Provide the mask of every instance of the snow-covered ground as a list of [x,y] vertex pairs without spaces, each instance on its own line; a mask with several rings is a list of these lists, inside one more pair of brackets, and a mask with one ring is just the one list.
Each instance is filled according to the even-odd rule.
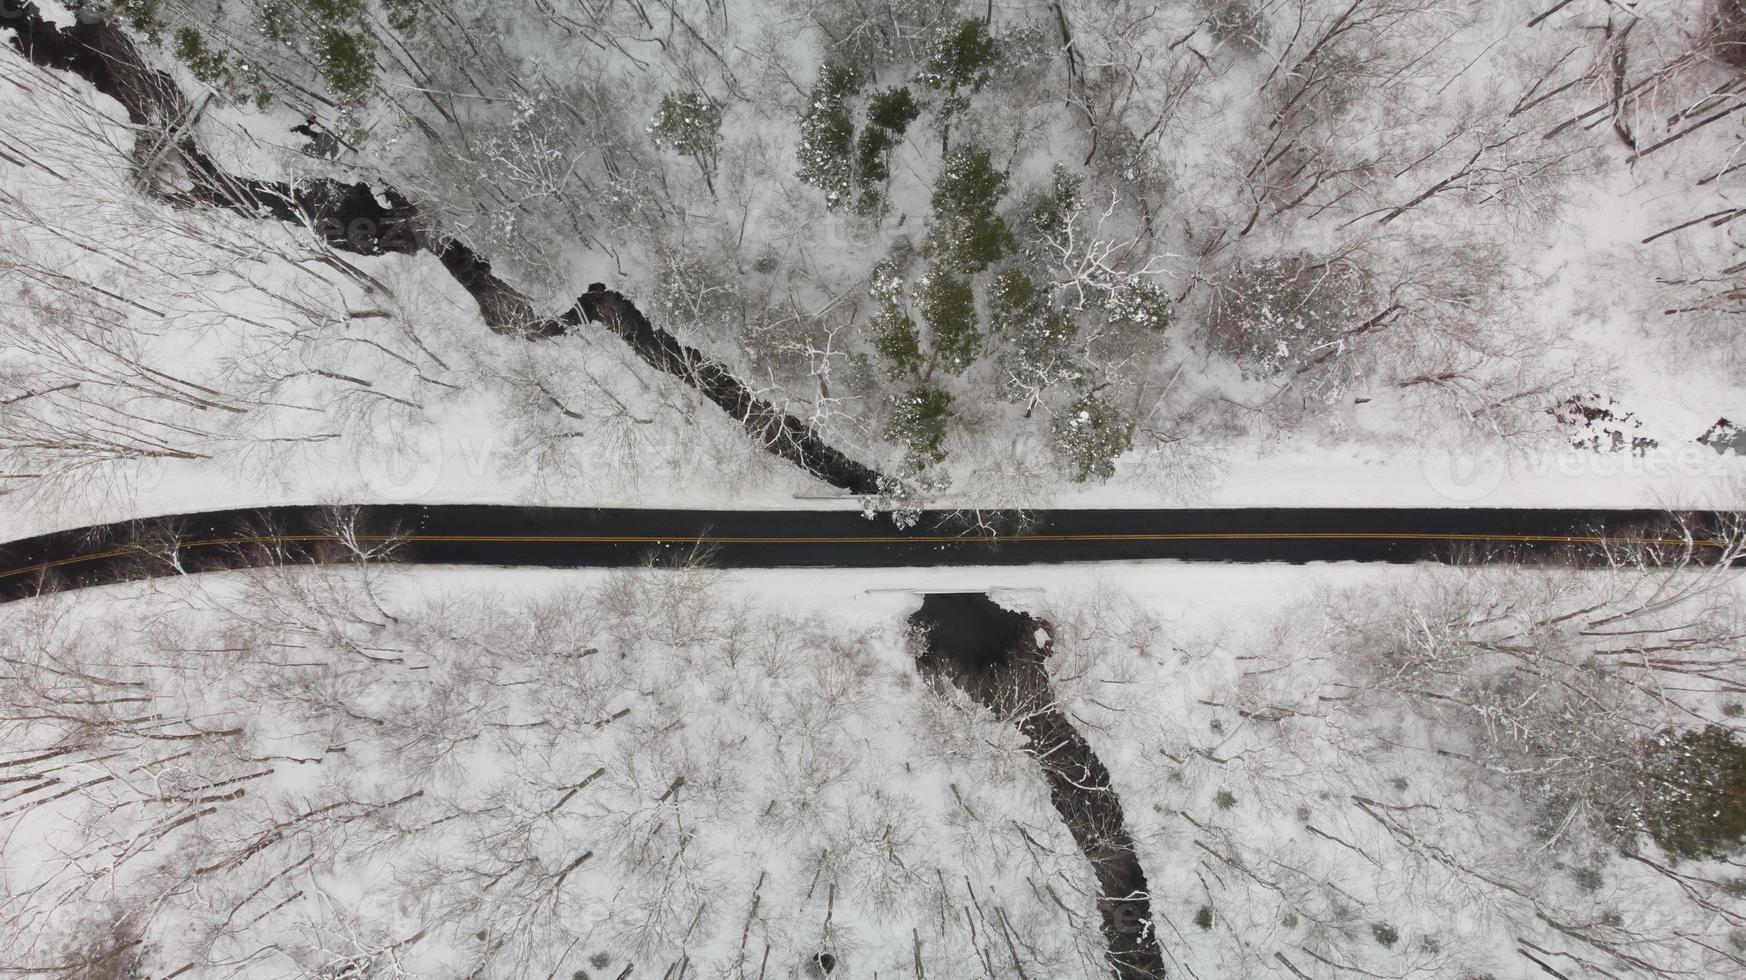
[[[7,51],[3,64],[10,153],[0,164],[11,320],[1,407],[16,433],[0,520],[9,535],[147,514],[277,502],[421,500],[730,507],[837,506],[827,489],[766,459],[710,406],[600,334],[531,347],[488,334],[471,303],[430,256],[334,257],[302,229],[163,207],[144,198],[127,178],[132,138],[111,102],[69,76],[40,72]],[[1401,236],[1365,241],[1390,263],[1448,263],[1447,241],[1490,242],[1505,271],[1475,287],[1494,293],[1465,327],[1416,320],[1356,354],[1364,366],[1333,399],[1244,378],[1209,347],[1197,299],[1182,303],[1165,347],[1127,379],[1164,442],[1125,454],[1108,483],[1069,484],[1051,460],[1045,425],[961,390],[941,504],[1093,506],[1253,505],[1734,506],[1746,460],[1695,443],[1719,417],[1746,418],[1746,392],[1718,315],[1667,316],[1677,274],[1727,259],[1736,225],[1700,225],[1642,245],[1643,238],[1729,200],[1731,177],[1705,182],[1706,168],[1737,136],[1728,120],[1634,162],[1601,126],[1578,133],[1585,164],[1519,204],[1440,208]],[[792,175],[793,93],[782,71],[804,88],[815,52],[770,49],[770,36],[813,37],[802,13],[765,6],[720,20],[720,31],[759,42],[728,49],[734,78],[762,80],[727,111],[718,199],[699,198],[681,239],[712,255],[725,222],[743,227],[739,266],[774,248],[794,301],[853,311],[869,265],[920,221],[939,152],[919,128],[899,149],[890,199],[909,224],[828,213]],[[673,233],[621,224],[610,264],[585,240],[548,240],[549,227],[528,223],[529,246],[569,270],[550,282],[530,271],[527,250],[487,254],[551,311],[597,276],[625,290],[689,341],[703,345],[869,463],[891,466],[852,325],[819,313],[796,341],[841,373],[830,400],[800,389],[783,353],[748,341],[675,299]],[[305,157],[288,129],[301,115],[285,98],[259,108],[221,98],[208,104],[198,127],[206,146],[234,171],[277,178],[312,172],[395,183],[417,193],[432,149],[393,156],[416,139],[387,124],[333,164]],[[1244,137],[1262,61],[1244,60],[1239,46],[1216,51],[1216,74],[1194,81],[1167,127],[1201,128],[1206,143],[1174,138],[1161,164],[1179,189],[1166,210],[1197,202],[1204,220],[1232,209],[1229,158]],[[1568,48],[1585,58],[1592,12],[1575,7],[1527,31],[1527,6],[1449,23],[1513,87],[1532,82],[1519,66]],[[986,106],[962,125],[984,140],[1012,130],[1033,134],[1012,157],[1015,188],[1046,179],[1049,162],[1075,155],[1085,136],[1039,95],[1019,107]],[[128,363],[96,364],[87,340],[45,351],[57,315],[124,336],[148,369],[187,368],[186,382],[222,393],[226,409],[190,406],[182,393],[128,389]],[[606,58],[598,84],[625,87],[614,118],[652,115],[671,67]],[[1139,35],[1105,38],[1105,14],[1068,7],[1087,52],[1189,31],[1199,14],[1168,10]],[[1552,420],[1554,403],[1571,396],[1618,413],[1626,452],[1571,447],[1610,424],[1573,427]],[[88,429],[105,410],[161,422],[120,446],[79,446],[38,414]],[[1533,394],[1501,434],[1459,417],[1482,397],[1514,398],[1496,375],[1513,365]],[[639,164],[658,168],[676,194],[700,190],[694,161],[644,151]],[[1172,257],[1167,275],[1182,284],[1216,282],[1219,269]],[[1682,98],[1716,75],[1714,65],[1677,74],[1664,99]],[[1667,127],[1644,100],[1632,105],[1644,144]],[[1320,224],[1266,238],[1273,251],[1302,245]],[[1473,372],[1433,387],[1400,380],[1446,368]],[[1587,82],[1539,112],[1587,107]],[[728,294],[749,305],[763,273],[748,272]],[[1163,84],[1176,63],[1136,74],[1137,84]],[[1395,92],[1415,106],[1428,95],[1418,79]],[[1394,138],[1409,144],[1424,126],[1395,121]],[[521,31],[515,45],[574,44]],[[20,397],[79,380],[81,389]],[[191,95],[205,88],[177,67]],[[1025,22],[1017,7],[996,19]]]
[[[1054,687],[1121,792],[1173,975],[1213,978],[1726,977],[1746,971],[1739,862],[1670,854],[1645,759],[1694,734],[1738,728],[1741,594],[1731,577],[1626,563],[1606,571],[1206,565],[717,573],[417,569],[259,570],[86,590],[0,606],[0,969],[103,977],[120,949],[155,976],[391,976],[758,977],[878,977],[1104,977],[1092,878],[1018,729],[917,675],[903,624],[924,590],[984,591],[1055,623]],[[721,2],[442,5],[445,17],[378,38],[375,89],[341,112],[302,51],[274,51],[249,6],[186,0],[161,9],[284,82],[267,106],[207,92],[169,48],[151,50],[202,110],[199,139],[228,170],[277,180],[317,174],[401,188],[550,313],[602,279],[855,456],[889,470],[913,463],[888,439],[891,395],[925,381],[955,396],[933,500],[942,506],[1742,506],[1746,457],[1696,443],[1722,417],[1746,422],[1738,326],[1739,69],[1706,43],[1704,1],[1466,4],[1395,0],[988,5],[1009,57],[949,118],[953,145],[982,144],[1012,184],[998,208],[1032,251],[1004,257],[1061,305],[1113,283],[1177,298],[1168,332],[1123,331],[1104,307],[1070,308],[1078,360],[1029,412],[1000,396],[1011,336],[958,377],[890,374],[869,339],[871,268],[913,244],[912,282],[929,266],[946,99],[926,82],[961,11],[904,2],[863,24],[859,5]],[[113,101],[0,49],[0,539],[138,516],[276,503],[431,501],[710,507],[857,507],[766,454],[720,411],[603,332],[535,343],[494,334],[434,256],[336,254],[307,228],[164,204],[139,185],[181,180],[172,165],[139,171],[135,130]],[[909,83],[930,106],[892,151],[884,214],[847,214],[797,175],[797,142],[827,54],[868,69],[867,92]],[[1108,481],[1071,482],[1050,433],[1096,392],[1136,423]],[[1347,270],[1332,326],[1270,307],[1267,277],[1307,254]],[[648,128],[673,93],[717,99],[724,122],[709,161],[654,144]],[[1078,254],[1028,216],[1061,163],[1096,197],[1069,220]],[[287,132],[309,115],[349,140],[338,160],[313,160]],[[1232,338],[1222,301],[1278,336]],[[987,317],[989,268],[968,274]]]
[[[1384,696],[1358,626],[1408,614],[1401,597],[1485,593],[1625,596],[1639,573],[1377,568],[1347,565],[1219,567],[1154,564],[1119,567],[722,573],[394,569],[228,573],[94,590],[0,607],[10,692],[4,726],[8,770],[0,957],[39,963],[118,934],[141,938],[153,976],[192,962],[194,976],[274,976],[332,971],[348,962],[423,976],[656,972],[685,960],[688,974],[796,976],[822,951],[853,975],[951,976],[1104,977],[1089,875],[1016,728],[921,678],[910,661],[903,625],[924,590],[987,590],[1056,624],[1052,671],[1064,706],[1110,769],[1147,874],[1166,962],[1185,977],[1338,976],[1351,969],[1410,978],[1541,975],[1521,953],[1643,977],[1632,961],[1719,977],[1740,933],[1698,899],[1728,908],[1727,866],[1624,857],[1569,826],[1549,838],[1508,778],[1475,768],[1478,740]],[[1729,697],[1663,689],[1690,711],[1720,720]],[[1701,595],[1737,604],[1736,583],[1718,581]]]

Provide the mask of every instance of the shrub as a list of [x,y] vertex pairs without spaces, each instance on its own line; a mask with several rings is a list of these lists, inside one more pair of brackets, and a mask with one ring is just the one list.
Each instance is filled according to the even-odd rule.
[[1386,948],[1392,948],[1399,940],[1399,933],[1392,925],[1385,922],[1378,922],[1371,925],[1370,930],[1373,937],[1378,944]]
[[1214,923],[1214,913],[1212,908],[1208,905],[1202,905],[1196,912],[1192,920],[1196,926],[1204,930],[1210,930]]

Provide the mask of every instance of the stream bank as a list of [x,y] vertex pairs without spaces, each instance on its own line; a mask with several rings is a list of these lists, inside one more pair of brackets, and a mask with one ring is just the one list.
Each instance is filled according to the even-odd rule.
[[[648,365],[687,383],[736,420],[764,450],[853,495],[876,496],[898,485],[830,444],[812,425],[757,397],[725,366],[651,323],[628,298],[597,283],[560,316],[539,316],[532,301],[493,273],[491,263],[459,240],[442,232],[412,201],[390,188],[378,193],[368,185],[316,177],[281,183],[225,173],[200,147],[191,130],[199,114],[168,74],[146,65],[131,37],[109,21],[83,21],[64,29],[45,19],[34,3],[0,0],[0,28],[13,30],[12,46],[37,66],[74,73],[122,105],[134,125],[144,127],[134,147],[135,182],[144,192],[174,207],[215,207],[253,218],[306,225],[334,249],[361,255],[432,253],[478,304],[485,323],[494,331],[533,340],[557,339],[585,323],[602,325],[626,342]],[[169,190],[157,173],[170,158],[180,162],[189,187]]]
[[1149,887],[1126,825],[1121,799],[1111,785],[1108,771],[1058,705],[1046,664],[1053,645],[1053,628],[1047,621],[1003,608],[982,594],[929,594],[909,622],[921,638],[917,655],[918,669],[939,682],[951,684],[1000,717],[1013,720],[1028,739],[1050,787],[1051,802],[1091,865],[1099,887],[1097,903],[1113,976],[1120,980],[1156,980],[1166,975],[1153,923]]

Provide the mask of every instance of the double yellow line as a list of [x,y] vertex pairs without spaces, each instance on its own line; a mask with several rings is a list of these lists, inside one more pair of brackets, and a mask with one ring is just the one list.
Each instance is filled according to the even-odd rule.
[[[1408,532],[1193,532],[1129,533],[1111,532],[1070,534],[854,535],[823,536],[663,535],[370,535],[305,534],[257,535],[178,541],[177,550],[246,545],[276,546],[284,544],[362,542],[545,544],[635,544],[701,546],[724,545],[984,544],[1015,543],[1249,541],[1398,541],[1497,544],[1523,543],[1609,545],[1624,547],[1727,547],[1722,540],[1631,536]],[[106,559],[142,555],[138,546],[57,559],[0,572],[0,580]]]

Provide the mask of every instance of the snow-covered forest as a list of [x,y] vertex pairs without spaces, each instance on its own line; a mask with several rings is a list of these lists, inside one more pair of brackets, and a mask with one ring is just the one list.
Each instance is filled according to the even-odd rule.
[[[226,508],[404,502],[862,513],[879,534],[907,533],[929,507],[981,533],[1053,508],[1309,507],[1746,509],[1746,0],[0,0],[0,540]],[[619,571],[402,566],[394,538],[335,524],[332,568],[292,548],[220,572],[176,520],[136,524],[131,551],[159,577],[0,601],[0,975],[63,980],[315,978],[1249,980],[1704,980],[1746,976],[1746,522],[1675,531],[1530,563],[1476,547],[1401,566],[1174,563],[787,571],[716,568],[704,547]],[[986,593],[1027,617],[1021,668],[962,677],[928,669],[920,594]]]
[[[367,489],[400,495],[608,501],[626,486],[663,500],[788,499],[807,484],[767,471],[705,403],[594,336],[536,348],[491,339],[441,261],[377,241],[463,242],[543,315],[558,315],[592,282],[604,282],[766,399],[885,476],[904,501],[1007,503],[1277,503],[1308,491],[1329,504],[1386,488],[1393,501],[1713,505],[1741,475],[1738,206],[1742,16],[1732,2],[1374,0],[1028,3],[441,2],[125,0],[80,11],[120,25],[180,90],[175,116],[131,121],[79,79],[7,58],[6,260],[22,320],[6,353],[0,443],[9,490],[128,487],[170,502],[193,486],[302,500]],[[206,166],[253,179],[355,181],[416,203],[418,227],[285,227],[163,202],[191,193],[203,174],[177,151],[194,137]],[[108,430],[120,399],[152,421]],[[93,329],[121,338],[101,352],[81,348]],[[385,256],[333,248],[349,236]]]
[[[344,571],[279,568],[56,596],[2,607],[5,864],[0,963],[49,976],[416,977],[650,976],[817,977],[823,952],[839,977],[1105,977],[1090,869],[1050,805],[1035,753],[1004,716],[916,676],[902,623],[911,573],[557,573],[405,571],[369,565]],[[1047,599],[1007,595],[1055,625],[1053,676],[1062,706],[1108,765],[1143,864],[1170,977],[1539,977],[1542,963],[1570,977],[1731,977],[1746,963],[1746,888],[1729,842],[1746,830],[1739,756],[1716,748],[1742,714],[1741,591],[1729,576],[1622,559],[1615,569],[1579,572],[1455,568],[1386,573],[1347,567],[1049,572]],[[1703,767],[1714,792],[1689,800],[1665,766],[1675,757]]]

